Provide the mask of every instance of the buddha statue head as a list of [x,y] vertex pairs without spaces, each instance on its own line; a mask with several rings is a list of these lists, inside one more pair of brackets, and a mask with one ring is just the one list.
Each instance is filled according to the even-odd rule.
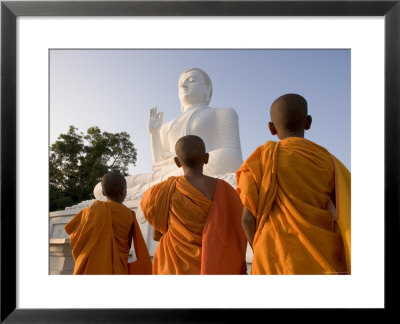
[[179,98],[181,102],[181,110],[184,111],[184,107],[203,103],[208,106],[212,95],[212,85],[211,80],[207,74],[202,70],[198,68],[192,68],[183,72],[180,76],[178,85],[179,91]]

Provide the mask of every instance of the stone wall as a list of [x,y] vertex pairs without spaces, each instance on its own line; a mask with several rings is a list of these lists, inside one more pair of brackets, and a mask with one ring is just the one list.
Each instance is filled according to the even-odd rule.
[[49,224],[50,227],[49,232],[50,235],[49,240],[49,274],[72,274],[74,263],[71,252],[72,250],[70,245],[70,241],[67,234],[64,229],[64,227],[72,218],[77,212],[75,209],[70,211],[59,211],[50,213]]

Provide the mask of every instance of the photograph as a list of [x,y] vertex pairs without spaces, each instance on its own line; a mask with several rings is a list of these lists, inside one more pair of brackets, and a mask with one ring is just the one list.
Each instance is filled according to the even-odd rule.
[[[119,49],[49,49],[49,144],[50,274],[129,274],[127,258],[135,265],[138,241],[132,243],[132,217],[129,212],[126,220],[112,212],[115,201],[135,212],[139,235],[143,237],[145,258],[151,257],[153,274],[350,274],[351,127],[351,50],[345,49],[222,49],[173,50]],[[119,173],[124,181],[125,196],[117,199],[107,195],[103,176],[109,172]],[[197,152],[179,152],[178,143],[188,135],[186,149],[194,150],[193,134],[203,143],[207,161],[190,161],[185,164],[185,155]],[[259,164],[260,176],[255,178],[254,161],[270,154],[272,144],[279,144],[276,154],[269,159],[277,166],[273,172],[268,162]],[[194,171],[187,166],[192,165],[208,178],[191,178]],[[116,252],[108,252],[121,236],[126,238]],[[247,219],[254,220],[254,228],[248,228],[243,208],[252,213]],[[111,215],[107,216],[100,205],[111,201]],[[124,266],[111,264],[114,258],[124,259]],[[165,200],[161,200],[162,190],[172,191]],[[256,253],[256,270],[252,270],[254,249]],[[177,183],[169,184],[171,177],[177,178]],[[251,185],[257,185],[257,192],[251,192]],[[184,166],[176,164],[175,157],[181,160]],[[265,205],[253,205],[263,200]]]

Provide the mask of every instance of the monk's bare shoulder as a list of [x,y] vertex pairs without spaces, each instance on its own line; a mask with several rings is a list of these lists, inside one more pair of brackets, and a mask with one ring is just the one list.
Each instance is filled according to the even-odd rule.
[[217,178],[205,175],[205,177],[207,184],[215,186],[216,185],[218,180]]
[[207,178],[205,178],[207,187],[207,191],[208,195],[207,196],[212,199],[214,197],[218,180],[219,179],[212,177],[208,176],[204,176]]

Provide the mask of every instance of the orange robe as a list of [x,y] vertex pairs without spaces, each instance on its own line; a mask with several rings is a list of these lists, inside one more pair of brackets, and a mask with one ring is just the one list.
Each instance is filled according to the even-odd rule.
[[245,256],[246,250],[246,238],[241,225],[242,204],[235,190],[225,181],[218,179],[213,200],[211,201],[193,186],[183,175],[179,177],[170,177],[165,181],[150,188],[143,196],[141,203],[141,207],[145,217],[154,228],[163,234],[155,251],[153,263],[153,274],[246,274]]
[[133,217],[133,239],[135,252],[136,256],[136,261],[128,263],[128,274],[133,275],[152,275],[152,264],[148,249],[146,245],[139,225],[136,219],[136,214],[132,211]]
[[[256,232],[253,243],[253,251],[252,274],[323,274],[350,273],[350,173],[342,163],[322,147],[306,139],[293,137],[276,142],[268,141],[265,145],[258,147],[242,165],[237,172],[237,190],[243,203],[256,218]],[[336,196],[336,220],[328,208],[331,192],[335,189]]]
[[[151,261],[136,219],[135,214],[122,204],[111,201],[95,201],[91,206],[80,211],[65,227],[66,232],[69,234],[72,253],[75,263],[73,274],[122,274],[135,273],[151,274]],[[128,259],[133,233],[134,242],[137,260],[128,266]]]

